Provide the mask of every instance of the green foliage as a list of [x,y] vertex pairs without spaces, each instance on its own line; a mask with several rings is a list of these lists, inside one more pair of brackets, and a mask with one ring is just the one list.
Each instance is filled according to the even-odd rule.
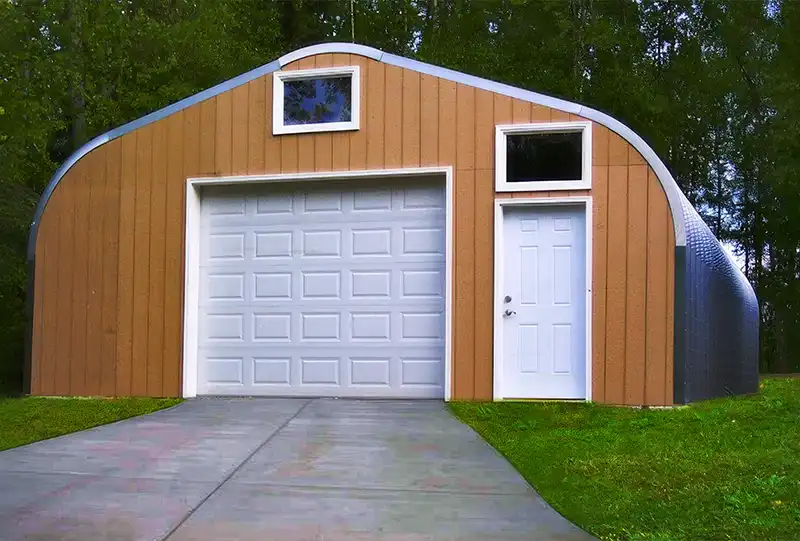
[[152,412],[178,404],[181,399],[127,398],[104,399],[67,398],[24,397],[26,398],[0,398],[0,451],[42,440]]
[[728,0],[625,0],[548,2],[512,0],[361,0],[264,2],[257,0],[173,0],[169,2],[61,0],[38,2],[13,0],[0,3],[0,341],[0,386],[18,386],[23,347],[27,233],[37,199],[58,165],[90,138],[271,60],[286,52],[312,43],[350,40],[488,78],[579,101],[617,117],[641,134],[666,161],[679,183],[718,237],[734,246],[759,296],[762,310],[762,371],[800,371],[800,342],[789,339],[800,332],[800,68],[800,3],[777,0],[732,1]]
[[719,399],[692,406],[667,410],[644,410],[559,403],[451,403],[452,411],[498,449],[557,511],[601,539],[612,541],[704,541],[743,540],[786,541],[800,538],[800,409],[800,379],[771,378],[763,380],[759,396]]

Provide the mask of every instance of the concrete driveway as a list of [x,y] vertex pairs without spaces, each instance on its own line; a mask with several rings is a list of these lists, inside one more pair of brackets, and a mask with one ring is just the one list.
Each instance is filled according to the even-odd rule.
[[378,540],[388,541],[447,540],[487,541],[492,540],[585,541],[594,539],[569,523],[544,503],[505,460],[436,401],[366,401],[319,399],[198,399],[185,402],[175,408],[0,453],[0,539],[81,541],[100,540],[184,540],[301,541]]

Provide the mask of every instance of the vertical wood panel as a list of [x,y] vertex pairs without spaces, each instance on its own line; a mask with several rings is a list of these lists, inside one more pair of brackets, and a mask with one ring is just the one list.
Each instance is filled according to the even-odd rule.
[[263,173],[265,169],[265,162],[264,158],[265,146],[266,123],[267,117],[265,95],[265,78],[261,77],[250,82],[248,91],[249,97],[247,125],[248,132],[247,174]]
[[596,402],[603,402],[605,398],[606,338],[607,269],[609,262],[607,257],[608,241],[608,168],[604,166],[593,166],[592,191],[593,214],[592,267],[592,399]]
[[103,282],[102,327],[101,377],[100,394],[104,396],[116,395],[116,361],[117,357],[116,346],[118,298],[117,291],[119,248],[120,183],[122,160],[122,145],[120,139],[108,142],[105,148],[106,167],[105,171],[106,177],[103,212],[104,216],[103,225],[102,269]]
[[[184,154],[184,126],[196,133],[197,127],[197,117],[186,112],[171,116],[167,122],[167,187],[166,256],[164,272],[165,293],[164,298],[164,356],[162,378],[162,395],[167,396],[180,396],[183,367],[182,358],[183,298],[184,244],[183,233],[185,220],[186,196],[186,185],[183,166]],[[197,155],[197,136],[193,139],[194,159]],[[249,154],[251,166],[253,154]],[[256,155],[261,153],[256,149]]]
[[282,158],[282,142],[279,137],[273,136],[272,113],[273,91],[273,76],[269,75],[265,77],[265,109],[268,115],[265,127],[264,156],[266,173],[278,173],[283,171]]
[[233,96],[232,92],[227,92],[219,95],[215,98],[216,104],[215,150],[215,174],[229,174],[232,170],[232,158],[233,128],[232,124],[233,106]]
[[333,168],[333,151],[332,146],[333,142],[331,133],[325,134],[314,134],[314,153],[315,153],[313,161],[314,165],[314,170],[319,171],[331,171]]
[[[201,134],[199,128],[202,121],[200,108],[196,105],[187,109],[183,113],[183,140],[182,144],[183,152],[183,160],[181,184],[182,184],[181,191],[184,192],[186,178],[196,175],[198,170],[200,157],[202,153],[206,148],[201,139]],[[183,227],[183,219],[180,226]]]
[[459,84],[457,90],[456,132],[457,136],[456,162],[458,170],[469,169],[473,169],[475,162],[475,88]]
[[513,104],[510,97],[496,94],[494,96],[494,125],[505,124],[513,123]]
[[420,160],[422,166],[438,165],[439,123],[438,113],[439,101],[439,92],[438,78],[430,75],[422,74],[420,78]]
[[134,132],[122,137],[121,146],[120,210],[118,235],[119,243],[119,255],[117,288],[118,292],[116,355],[117,359],[116,372],[116,395],[127,396],[131,394],[132,386],[133,305],[134,291],[133,285],[134,251],[134,225],[136,214],[136,153],[138,132]]
[[667,275],[668,271],[667,258],[668,231],[666,227],[668,210],[666,196],[653,171],[648,171],[648,216],[647,259],[646,340],[646,368],[645,403],[652,405],[666,405],[666,378],[667,292]]
[[667,229],[669,241],[667,245],[667,340],[666,391],[666,404],[674,404],[674,324],[675,275],[674,271],[675,265],[675,246],[674,227],[671,216],[668,213],[667,220]]
[[475,306],[474,302],[475,228],[475,192],[474,188],[475,174],[473,169],[457,170],[455,177],[455,195],[457,203],[454,219],[455,233],[455,262],[453,283],[455,307],[454,312],[454,337],[453,342],[455,378],[453,390],[456,396],[462,399],[474,399],[475,354],[474,319]]
[[608,165],[609,151],[609,130],[603,126],[593,122],[592,129],[592,160],[593,166],[604,166]]
[[150,202],[151,190],[153,126],[149,124],[137,131],[136,160],[136,194],[134,230],[133,321],[132,344],[132,366],[131,393],[135,396],[143,396],[147,394],[149,309],[148,294],[149,290],[150,262],[149,246],[151,233],[150,220],[151,211]]
[[296,65],[296,69],[300,69],[301,70],[306,69],[310,69],[315,68],[316,64],[316,56],[310,56],[298,60],[292,64]]
[[332,137],[332,156],[331,160],[332,166],[332,170],[348,170],[350,161],[350,149],[351,135],[348,133],[335,133]]
[[474,384],[474,398],[482,400],[491,400],[493,393],[493,324],[494,256],[493,252],[494,210],[493,140],[494,134],[494,94],[483,90],[476,90],[474,103],[475,127],[475,188],[474,233],[475,237],[474,252],[474,312],[473,316],[475,341],[474,350],[475,363]]
[[614,132],[609,131],[609,165],[615,166],[622,165],[628,165],[628,143],[617,134]]
[[[493,324],[494,258],[493,247],[494,202],[493,198],[494,186],[493,172],[489,167],[475,170],[475,206],[474,225],[475,233],[474,256],[474,312],[473,316],[474,326],[475,369],[474,398],[480,400],[491,400],[493,395]],[[484,126],[487,121],[483,117],[479,123]]]
[[314,67],[319,68],[327,68],[333,66],[333,53],[325,53],[323,54],[319,54],[312,57],[314,61]]
[[645,165],[631,165],[628,172],[628,208],[626,300],[626,323],[625,402],[629,404],[643,404],[645,396],[645,383],[646,327],[647,273],[648,193],[647,170]]
[[366,109],[369,134],[366,141],[366,151],[367,167],[371,169],[384,167],[384,121],[385,75],[384,64],[371,61],[368,65],[367,86],[367,100]]
[[297,144],[297,148],[298,156],[297,160],[298,164],[298,172],[306,172],[314,170],[315,146],[314,134],[299,134],[296,136]]
[[531,108],[530,119],[531,122],[549,122],[556,119],[552,118],[553,114],[553,110],[547,107],[541,105],[535,104],[531,104]]
[[566,122],[570,120],[570,116],[568,112],[556,109],[550,109],[550,121],[555,122]]
[[368,72],[370,64],[367,58],[357,55],[351,55],[350,61],[354,65],[358,65],[360,69],[360,129],[349,134],[349,149],[350,153],[349,162],[349,168],[352,170],[362,170],[367,168],[367,131],[372,131],[371,124],[369,123],[370,91],[371,86],[368,82]]
[[[624,400],[626,325],[626,286],[627,272],[624,264],[613,264],[608,267],[607,274],[606,323],[606,362],[605,395],[606,403],[621,404]],[[628,168],[623,166],[611,166],[609,170],[608,211],[608,262],[627,262],[627,176]]]
[[[331,135],[331,170],[345,170],[349,169],[350,153],[350,146],[351,132],[336,132]],[[347,66],[351,65],[349,54],[336,53],[331,56],[331,65],[336,66]],[[360,120],[363,120],[363,116],[360,111],[353,111],[353,114],[360,114]]]
[[351,61],[351,55],[344,53],[333,53],[332,56],[332,66],[350,66],[354,64]]
[[633,146],[629,144],[628,147],[629,154],[628,158],[629,164],[634,165],[646,165],[646,162],[643,157]]
[[148,283],[149,287],[147,368],[146,391],[149,396],[162,396],[162,391],[165,299],[166,217],[167,177],[167,121],[160,121],[153,124],[153,136],[150,202],[150,227],[149,272]]
[[87,365],[85,395],[98,396],[101,390],[102,353],[103,343],[102,308],[104,292],[103,287],[104,283],[102,270],[104,241],[104,216],[106,181],[106,149],[94,151],[90,156],[88,181],[89,216],[87,242],[88,246],[87,308],[86,343],[86,361]]
[[[475,169],[492,169],[494,158],[493,154],[494,148],[494,95],[490,92],[480,89],[475,91]],[[481,197],[487,197],[492,198],[494,190],[489,191],[481,194]]]
[[74,190],[65,188],[67,182],[74,183],[76,176],[81,174],[79,161],[61,183],[62,190],[56,189],[53,197],[60,199],[58,209],[59,226],[58,255],[59,270],[57,284],[57,307],[56,322],[57,338],[53,361],[54,367],[54,395],[68,395],[70,391],[70,373],[72,361],[72,324],[73,252],[72,236],[74,224]]
[[55,388],[56,358],[60,356],[62,362],[68,362],[65,356],[57,349],[58,335],[58,321],[59,277],[60,273],[58,267],[62,263],[59,257],[59,250],[61,203],[60,190],[56,188],[47,207],[47,211],[42,216],[37,244],[37,252],[41,246],[43,258],[37,257],[37,280],[43,284],[42,312],[42,325],[38,334],[33,336],[35,340],[42,343],[41,350],[40,370],[41,374],[39,378],[40,393],[44,395],[52,395],[56,393]]
[[[318,133],[313,136],[314,146],[314,170],[319,171],[332,171],[333,165],[332,146],[333,142],[331,133]],[[333,54],[321,54],[314,57],[316,68],[327,68],[333,66]]]
[[402,121],[401,125],[402,133],[402,167],[418,167],[420,163],[420,145],[422,125],[420,119],[420,76],[418,72],[403,69]]
[[454,165],[456,160],[456,84],[450,81],[439,79],[438,107],[439,129],[439,163],[442,165]]
[[199,160],[200,167],[196,174],[212,175],[216,173],[217,167],[215,163],[216,117],[217,113],[216,104],[216,100],[210,99],[200,103],[200,137],[202,152],[200,153]]
[[33,319],[31,333],[30,393],[34,395],[42,394],[42,350],[46,339],[42,334],[42,323],[44,316],[44,300],[43,296],[45,280],[45,269],[47,254],[46,246],[47,242],[43,235],[52,234],[42,225],[44,220],[40,220],[37,235],[37,242],[35,255],[33,305]]
[[83,164],[78,169],[78,174],[73,180],[73,191],[77,194],[73,200],[73,208],[72,243],[73,249],[71,270],[73,280],[71,318],[72,322],[71,335],[72,347],[71,351],[70,380],[69,392],[73,395],[84,395],[86,391],[85,387],[86,369],[86,343],[88,268],[89,188],[89,179],[90,169],[94,157],[93,153],[82,160]]
[[[512,122],[516,124],[521,123],[527,123],[531,121],[531,103],[518,100],[512,100]],[[549,110],[548,112],[548,120],[549,118]]]
[[283,173],[293,173],[299,171],[299,141],[297,137],[284,137],[280,139],[281,156],[280,161],[280,171]]
[[249,84],[244,84],[233,89],[229,93],[232,97],[231,168],[228,174],[232,174],[237,175],[246,174],[248,169],[248,150],[249,144],[248,140],[249,126]]
[[386,168],[397,168],[402,166],[403,120],[403,70],[397,66],[386,65],[385,72],[384,133],[384,163]]

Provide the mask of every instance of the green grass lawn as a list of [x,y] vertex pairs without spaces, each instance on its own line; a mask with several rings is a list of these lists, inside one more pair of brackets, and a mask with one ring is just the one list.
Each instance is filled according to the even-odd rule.
[[602,540],[648,541],[767,540],[800,541],[800,378],[765,378],[758,396],[719,399],[668,410],[642,410],[570,403],[451,403],[451,410],[501,452],[557,511]]
[[181,399],[124,398],[107,399],[99,398],[71,398],[25,397],[23,398],[0,398],[0,451],[37,441],[156,411],[179,403]]

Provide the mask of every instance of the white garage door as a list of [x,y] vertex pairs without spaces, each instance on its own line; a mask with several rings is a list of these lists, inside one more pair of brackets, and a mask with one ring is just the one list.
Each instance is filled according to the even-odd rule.
[[445,210],[443,189],[439,183],[411,184],[380,180],[356,186],[342,183],[246,186],[204,188],[202,203],[199,318],[198,394],[315,396],[442,397],[444,377]]

